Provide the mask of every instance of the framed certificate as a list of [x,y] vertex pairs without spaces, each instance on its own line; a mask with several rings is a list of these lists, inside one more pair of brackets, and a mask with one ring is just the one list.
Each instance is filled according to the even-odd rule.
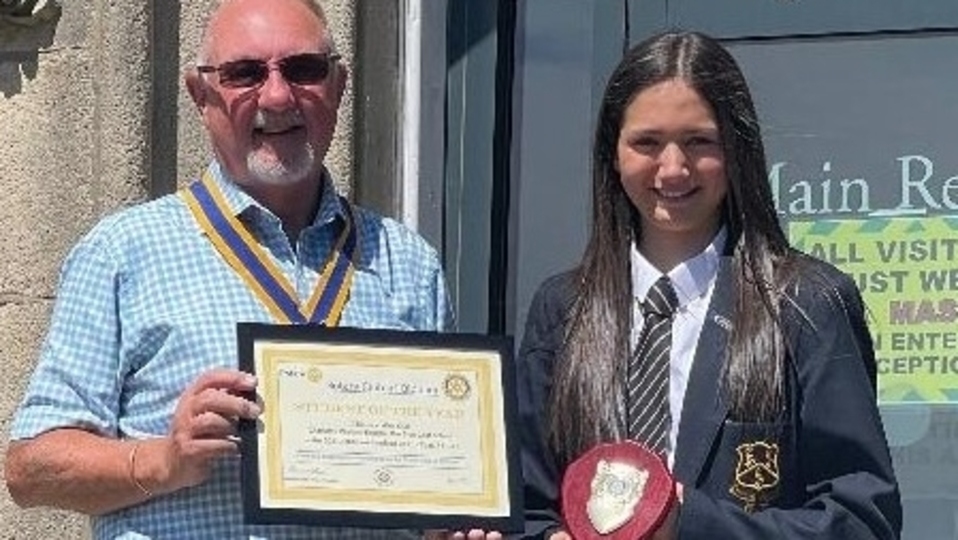
[[265,410],[257,421],[240,422],[244,516],[249,523],[459,530],[473,527],[510,532],[522,530],[522,485],[518,461],[512,338],[465,334],[272,325],[243,323],[238,325],[239,367],[259,377],[256,397]]

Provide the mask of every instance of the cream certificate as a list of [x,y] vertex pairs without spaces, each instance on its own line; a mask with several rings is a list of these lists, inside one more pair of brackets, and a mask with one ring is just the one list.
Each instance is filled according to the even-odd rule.
[[496,517],[509,515],[510,509],[500,356],[494,351],[445,349],[379,345],[292,342],[260,340],[253,345],[253,360],[260,383],[259,392],[264,408],[257,439],[260,499],[263,508],[282,509],[461,515]]

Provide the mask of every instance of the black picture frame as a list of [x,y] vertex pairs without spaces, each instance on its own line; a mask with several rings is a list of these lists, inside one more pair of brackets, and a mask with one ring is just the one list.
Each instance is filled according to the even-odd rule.
[[[289,524],[330,527],[355,527],[377,529],[427,529],[466,530],[474,528],[504,532],[520,532],[523,528],[523,499],[517,428],[517,402],[515,390],[515,366],[512,337],[477,334],[346,328],[299,325],[276,325],[256,323],[241,323],[236,326],[240,369],[258,376],[260,390],[268,383],[262,378],[270,376],[256,371],[256,351],[258,345],[284,345],[359,346],[374,351],[382,347],[397,347],[411,351],[449,352],[453,354],[477,352],[490,354],[498,359],[493,375],[501,392],[501,418],[492,419],[505,437],[504,463],[497,463],[496,470],[508,478],[498,480],[505,489],[506,514],[489,515],[466,512],[445,512],[437,498],[437,508],[424,512],[397,511],[384,508],[371,509],[359,504],[354,508],[326,509],[270,506],[262,504],[261,489],[264,475],[260,470],[260,438],[266,436],[263,421],[241,421],[238,427],[241,457],[241,478],[244,521],[253,524]],[[418,497],[426,497],[430,487],[424,486]],[[261,400],[263,395],[258,394],[247,398]],[[437,491],[435,497],[445,497],[444,492]]]

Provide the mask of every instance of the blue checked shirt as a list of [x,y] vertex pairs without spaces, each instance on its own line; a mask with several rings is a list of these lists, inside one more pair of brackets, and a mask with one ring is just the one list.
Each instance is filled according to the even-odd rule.
[[[12,440],[28,439],[55,428],[80,427],[109,437],[138,439],[165,436],[179,395],[198,375],[214,367],[237,367],[236,328],[237,321],[272,322],[267,311],[214,249],[179,196],[169,195],[105,218],[71,252],[64,266],[55,309],[39,362],[11,430]],[[452,328],[453,316],[438,255],[420,236],[394,221],[356,207],[354,212],[359,238],[356,273],[340,326],[443,331]],[[238,457],[218,461],[209,482],[100,517],[91,518],[95,539],[366,539],[414,537],[413,532],[243,525]],[[215,162],[209,169],[235,214],[247,225],[305,302],[310,295],[339,229],[332,224],[343,211],[328,175],[315,222],[303,231],[294,250],[277,218],[228,180]]]

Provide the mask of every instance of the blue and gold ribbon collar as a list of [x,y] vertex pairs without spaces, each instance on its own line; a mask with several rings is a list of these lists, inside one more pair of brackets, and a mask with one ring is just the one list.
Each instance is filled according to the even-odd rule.
[[333,250],[326,259],[316,287],[305,305],[301,305],[293,287],[241,222],[233,214],[219,187],[208,170],[202,180],[194,182],[179,191],[196,221],[224,260],[236,273],[280,324],[316,324],[328,326],[337,326],[349,295],[354,274],[357,237],[350,204],[344,198],[339,197],[345,213],[341,231]]

